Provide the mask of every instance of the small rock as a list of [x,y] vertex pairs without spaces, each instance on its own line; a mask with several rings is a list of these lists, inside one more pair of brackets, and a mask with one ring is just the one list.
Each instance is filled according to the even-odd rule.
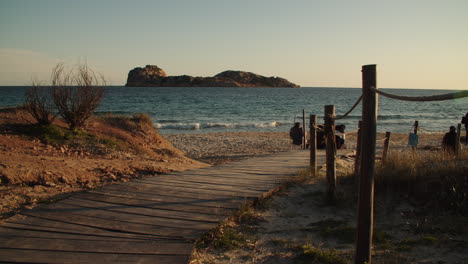
[[44,185],[48,187],[54,187],[57,185],[55,183],[51,182],[46,182]]

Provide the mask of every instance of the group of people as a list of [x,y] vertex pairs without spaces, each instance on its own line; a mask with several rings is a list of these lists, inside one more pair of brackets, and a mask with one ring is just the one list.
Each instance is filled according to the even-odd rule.
[[[455,152],[456,148],[457,133],[455,126],[450,126],[449,131],[444,135],[442,143],[443,149],[451,152]],[[290,130],[290,137],[292,140],[292,144],[299,146],[303,144],[303,130],[301,127],[299,122],[295,122],[294,126]],[[323,127],[319,128],[317,134],[317,148],[324,148],[325,146],[324,134]],[[462,118],[461,123],[464,124],[465,130],[466,131],[465,138],[465,144],[468,145],[468,112]],[[337,148],[339,149],[345,146],[344,143],[344,136],[336,135],[336,140]],[[335,130],[344,134],[345,125],[336,125]]]
[[[296,122],[292,128],[290,130],[290,137],[292,140],[292,144],[300,146],[303,142],[303,130],[301,127],[299,122]],[[344,138],[345,125],[339,125],[335,126],[335,131],[339,133],[335,135],[335,137],[336,145],[337,149],[345,148],[345,136]],[[323,125],[319,125],[319,126],[317,130],[317,149],[321,149],[325,148],[325,133],[323,127]]]
[[[450,126],[449,131],[444,135],[442,143],[443,149],[450,152],[456,152],[457,134],[456,129],[454,126]],[[466,134],[465,135],[465,145],[468,145],[468,113],[466,113],[466,115],[462,117],[461,123],[464,124]]]

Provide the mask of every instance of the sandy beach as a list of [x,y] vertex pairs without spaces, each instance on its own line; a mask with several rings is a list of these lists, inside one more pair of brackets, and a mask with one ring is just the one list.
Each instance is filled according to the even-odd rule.
[[[300,147],[292,145],[287,132],[238,132],[234,133],[205,133],[183,134],[167,134],[161,136],[173,144],[178,149],[184,152],[190,158],[211,164],[218,164],[252,157],[268,155],[280,152],[289,151],[296,149],[300,149]],[[421,133],[419,136],[419,149],[437,149],[441,147],[443,132],[436,133]],[[408,134],[400,133],[392,133],[390,143],[390,149],[403,149],[407,147],[408,139]],[[349,149],[356,149],[356,132],[346,133],[345,145]],[[385,137],[385,133],[378,133],[377,138],[377,155],[381,155]]]

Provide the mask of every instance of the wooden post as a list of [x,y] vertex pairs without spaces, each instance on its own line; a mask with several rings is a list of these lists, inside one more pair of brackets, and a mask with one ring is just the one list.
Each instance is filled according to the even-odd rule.
[[356,149],[355,168],[355,182],[356,186],[360,186],[358,185],[359,181],[360,170],[361,160],[361,154],[362,130],[361,132],[362,126],[362,121],[361,119],[358,123],[358,129],[356,142]]
[[302,137],[303,149],[306,149],[306,128],[305,115],[305,111],[303,108],[303,114],[302,118],[303,124],[303,133]]
[[309,144],[310,152],[310,169],[312,177],[317,175],[317,154],[316,156],[317,150],[317,138],[316,134],[317,122],[317,116],[315,115],[310,115],[310,136],[309,134],[310,140],[309,138],[310,146]]
[[355,260],[355,264],[371,264],[371,254],[373,230],[374,189],[376,134],[377,110],[378,105],[377,94],[370,88],[373,87],[377,89],[376,80],[376,65],[364,65],[362,68],[363,96],[362,103],[362,117],[363,121],[362,132],[362,137],[363,141],[361,145],[362,149],[361,157],[362,159],[360,171],[360,182],[358,208],[356,249]]
[[[418,131],[419,122],[416,120],[415,119],[414,126],[414,135],[417,135]],[[417,146],[412,146],[412,150],[415,150]]]
[[457,127],[456,145],[456,157],[459,158],[461,154],[461,146],[460,142],[461,138],[461,124],[458,124]]
[[335,113],[335,105],[325,105],[325,124],[326,146],[326,170],[328,186],[327,191],[327,197],[328,201],[335,201],[336,176],[336,166],[335,161],[336,153],[335,130],[335,119],[334,121]]
[[389,146],[390,136],[391,136],[391,132],[386,132],[383,151],[382,159],[382,163],[385,163],[386,159]]

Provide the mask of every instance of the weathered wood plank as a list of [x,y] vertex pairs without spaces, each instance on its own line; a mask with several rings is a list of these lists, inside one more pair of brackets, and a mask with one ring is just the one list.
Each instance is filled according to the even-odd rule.
[[100,218],[105,219],[114,220],[131,223],[155,226],[186,229],[203,230],[208,230],[214,227],[215,223],[200,222],[194,221],[183,221],[171,219],[165,219],[155,216],[149,216],[137,214],[133,214],[109,210],[101,209],[97,207],[83,207],[81,203],[67,200],[55,204],[49,208],[58,212],[69,212],[80,215]]
[[255,187],[247,185],[241,185],[239,184],[233,185],[218,183],[211,183],[209,182],[203,183],[191,181],[180,181],[173,179],[166,179],[162,178],[157,181],[148,179],[140,179],[138,182],[148,184],[156,184],[159,186],[165,185],[166,186],[190,189],[196,190],[213,191],[226,191],[238,193],[253,194],[257,194],[265,191],[265,188],[260,187]]
[[217,215],[200,213],[177,211],[169,211],[164,209],[147,207],[136,205],[134,201],[128,200],[128,201],[120,199],[116,200],[114,197],[104,196],[98,196],[94,197],[84,197],[80,198],[74,197],[69,200],[75,200],[79,202],[85,202],[94,203],[100,206],[105,206],[113,210],[124,210],[127,212],[146,215],[155,216],[168,219],[175,219],[191,221],[218,222],[222,219],[226,218],[228,215]]
[[115,203],[125,204],[135,206],[149,208],[163,209],[169,212],[168,214],[173,211],[178,212],[189,212],[197,214],[218,215],[222,215],[226,216],[232,213],[233,209],[217,207],[209,207],[198,205],[185,204],[181,203],[177,204],[177,206],[171,203],[167,202],[160,202],[136,198],[132,198],[114,195],[98,193],[90,192],[77,195],[78,198],[91,200],[102,201],[109,201]]
[[89,191],[92,193],[122,197],[140,199],[157,202],[165,204],[173,204],[171,205],[186,204],[199,205],[209,207],[215,207],[235,209],[239,208],[239,204],[244,199],[240,197],[234,198],[229,197],[227,198],[218,198],[214,197],[210,199],[192,198],[188,198],[166,195],[163,196],[154,194],[155,193],[133,192],[129,191],[127,192],[123,192],[119,190],[105,188],[94,191]]
[[96,211],[102,211],[112,213],[119,213],[123,215],[122,217],[125,218],[129,216],[133,219],[139,220],[140,217],[145,217],[151,219],[152,223],[156,224],[172,226],[178,226],[180,225],[188,227],[197,226],[206,226],[208,228],[214,224],[218,223],[218,221],[214,221],[210,219],[206,220],[200,220],[189,218],[185,219],[165,215],[160,212],[155,212],[152,209],[151,212],[142,211],[143,208],[135,208],[126,206],[120,207],[121,206],[115,207],[112,205],[91,201],[85,200],[68,199],[64,201],[63,200],[63,204],[76,206],[80,207],[89,208],[90,210],[83,213],[87,214],[92,214]]
[[86,252],[57,251],[49,250],[10,249],[6,249],[0,248],[0,262],[7,263],[12,263],[16,262],[25,263],[72,263],[70,264],[79,263],[127,263],[152,264],[156,263],[161,264],[188,263],[190,255],[161,255],[139,254],[98,253]]
[[60,251],[83,252],[106,253],[133,254],[145,254],[158,255],[162,254],[167,255],[189,255],[193,249],[193,244],[189,242],[181,243],[182,242],[160,241],[130,241],[100,241],[80,239],[81,240],[73,239],[41,238],[28,238],[6,237],[0,237],[0,244],[2,249],[20,249],[43,250]]
[[144,224],[137,224],[129,222],[126,222],[114,219],[102,218],[94,216],[88,216],[76,214],[61,210],[38,210],[34,211],[30,211],[22,212],[23,215],[30,216],[21,221],[23,223],[41,225],[41,222],[45,224],[51,221],[55,221],[87,227],[90,227],[105,230],[109,230],[115,232],[142,235],[150,235],[162,237],[170,237],[182,239],[183,238],[192,238],[195,236],[200,235],[200,231],[186,228],[177,228]]
[[135,183],[134,187],[137,185],[149,187],[156,187],[161,189],[163,188],[176,191],[183,192],[202,193],[207,194],[222,195],[226,195],[226,194],[235,196],[256,197],[259,195],[259,191],[244,190],[231,188],[218,189],[210,188],[204,188],[186,185],[178,184],[161,183],[148,181],[144,182],[140,181]]
[[61,232],[57,229],[52,231],[53,230],[37,230],[17,228],[5,227],[0,227],[0,237],[17,238],[42,238],[59,239],[82,240],[105,241],[121,241],[119,242],[128,241],[140,241],[151,240],[158,241],[158,240],[146,238],[134,238],[122,237],[108,236],[104,236],[82,233],[73,233]]

